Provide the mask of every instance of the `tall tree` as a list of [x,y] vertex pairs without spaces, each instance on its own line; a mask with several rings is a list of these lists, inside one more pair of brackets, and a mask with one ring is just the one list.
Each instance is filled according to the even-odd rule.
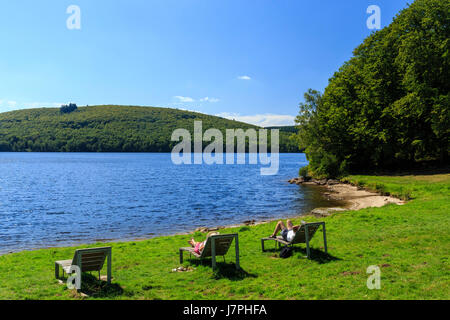
[[300,113],[296,120],[299,127],[298,139],[301,147],[305,147],[310,164],[309,169],[314,176],[339,176],[348,171],[354,172],[365,169],[392,168],[424,160],[439,159],[443,162],[448,161],[450,129],[449,114],[449,96],[450,76],[449,72],[450,2],[437,0],[416,0],[413,4],[400,12],[389,26],[371,35],[355,50],[352,58],[347,62],[333,75],[323,95],[311,90],[305,96],[305,103],[300,104]]

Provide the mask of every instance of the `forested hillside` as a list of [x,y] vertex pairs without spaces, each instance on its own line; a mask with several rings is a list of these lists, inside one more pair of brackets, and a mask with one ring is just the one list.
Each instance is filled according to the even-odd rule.
[[317,91],[311,90],[305,94],[305,102],[300,104],[300,112],[296,121],[299,127],[298,140],[301,148],[305,148],[310,164],[302,173],[317,176],[340,176],[346,173],[358,172],[370,170],[403,168],[431,161],[447,163],[449,159],[450,117],[450,76],[449,72],[450,58],[449,54],[450,38],[450,2],[439,0],[417,0],[408,7],[400,12],[389,26],[372,34],[358,47],[354,50],[354,56],[339,69],[330,80],[323,94]]
[[[218,117],[192,112],[166,108],[123,106],[90,106],[88,107],[81,107],[70,113],[63,113],[58,109],[47,108],[19,110],[0,114],[0,151],[20,152],[24,151],[41,152],[170,152],[176,143],[170,141],[172,133],[175,129],[182,128],[189,130],[192,134],[195,120],[201,120],[203,124],[203,130],[210,128],[217,128],[224,133],[226,129],[251,128],[260,129],[255,126]],[[293,140],[289,140],[290,132],[280,132],[280,152],[297,152],[298,148]]]

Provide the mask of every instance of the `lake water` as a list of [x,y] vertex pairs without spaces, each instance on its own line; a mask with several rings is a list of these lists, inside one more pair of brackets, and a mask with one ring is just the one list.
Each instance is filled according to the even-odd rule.
[[317,188],[287,184],[287,180],[298,175],[299,168],[308,164],[304,154],[280,154],[280,172],[273,176],[260,176],[261,165],[172,165],[170,154],[80,153],[0,153],[0,253],[38,248],[115,240],[124,240],[187,232],[201,226],[210,227],[240,223],[246,220],[258,220],[282,218],[303,214],[315,207],[334,205],[324,199]]

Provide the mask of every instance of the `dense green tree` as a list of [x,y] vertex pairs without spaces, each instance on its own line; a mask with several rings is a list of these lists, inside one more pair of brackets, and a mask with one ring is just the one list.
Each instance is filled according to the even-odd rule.
[[62,105],[60,108],[60,113],[70,113],[75,111],[76,109],[77,111],[77,105],[72,103],[68,104],[70,105]]
[[417,0],[412,4],[400,12],[389,26],[372,34],[354,51],[354,56],[334,74],[323,94],[310,90],[305,95],[305,102],[300,104],[300,113],[296,120],[299,130],[296,138],[301,148],[306,148],[307,157],[310,161],[309,170],[311,174],[318,176],[339,176],[347,171],[354,172],[370,169],[387,168],[396,168],[426,160],[448,161],[450,128],[449,87],[450,2],[438,0]]

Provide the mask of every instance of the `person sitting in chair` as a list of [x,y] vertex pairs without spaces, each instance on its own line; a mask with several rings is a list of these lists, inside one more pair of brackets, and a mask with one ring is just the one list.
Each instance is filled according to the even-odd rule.
[[191,239],[187,242],[194,248],[195,254],[196,252],[199,256],[203,250],[208,238],[211,236],[220,234],[217,232],[209,232],[206,237],[206,240],[201,242],[197,242],[194,238]]
[[[284,241],[289,242],[291,242],[294,238],[296,233],[302,225],[298,225],[294,226],[291,220],[288,219],[285,226],[282,220],[278,222],[273,233],[270,237],[271,238],[276,238],[277,234],[281,231],[281,235]],[[302,224],[306,223],[302,221]]]

